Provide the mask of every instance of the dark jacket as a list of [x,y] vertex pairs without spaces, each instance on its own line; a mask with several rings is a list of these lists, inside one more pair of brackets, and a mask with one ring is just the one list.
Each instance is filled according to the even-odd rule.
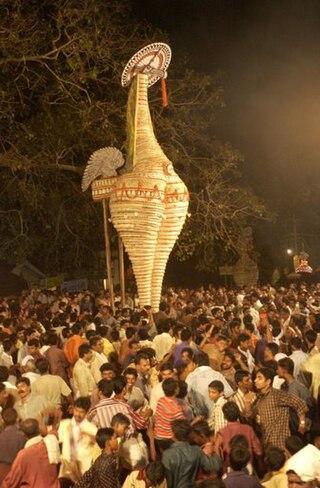
[[212,456],[205,455],[199,447],[191,445],[186,442],[175,442],[171,447],[164,451],[162,461],[166,469],[168,488],[193,488],[197,474],[200,468],[207,472],[217,472],[221,467],[221,459],[215,454]]

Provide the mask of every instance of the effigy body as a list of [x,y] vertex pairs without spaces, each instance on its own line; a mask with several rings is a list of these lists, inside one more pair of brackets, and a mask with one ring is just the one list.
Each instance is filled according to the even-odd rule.
[[151,305],[154,310],[158,310],[165,270],[170,253],[181,231],[187,215],[189,196],[186,186],[174,170],[171,162],[165,155],[155,137],[148,104],[148,76],[144,74],[137,74],[132,82],[129,93],[128,106],[129,147],[132,161],[132,171],[121,176],[97,180],[92,185],[93,199],[110,198],[110,206],[111,220],[122,239],[132,264],[137,283],[140,305]]

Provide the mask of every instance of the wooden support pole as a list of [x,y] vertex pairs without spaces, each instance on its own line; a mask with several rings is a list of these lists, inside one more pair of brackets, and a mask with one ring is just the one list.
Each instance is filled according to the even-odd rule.
[[118,238],[119,264],[120,283],[121,299],[121,305],[123,309],[125,306],[125,279],[124,258],[124,248],[122,240],[120,236]]
[[107,199],[103,199],[102,204],[103,202],[103,208],[104,230],[105,247],[106,261],[106,268],[109,287],[111,306],[112,310],[115,311],[114,296],[113,279],[112,275],[111,254],[109,234],[108,221],[109,207],[109,203]]

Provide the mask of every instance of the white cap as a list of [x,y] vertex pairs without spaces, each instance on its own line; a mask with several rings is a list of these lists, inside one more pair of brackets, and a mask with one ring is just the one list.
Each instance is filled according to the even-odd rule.
[[34,357],[30,355],[25,356],[22,360],[21,363],[22,366],[26,366],[26,365],[29,360],[33,360],[34,362]]

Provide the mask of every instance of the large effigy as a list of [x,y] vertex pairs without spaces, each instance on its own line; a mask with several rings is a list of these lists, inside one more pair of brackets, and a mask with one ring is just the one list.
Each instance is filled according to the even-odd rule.
[[118,175],[117,171],[124,163],[124,159],[120,151],[115,148],[106,148],[98,150],[91,156],[84,174],[82,186],[84,191],[91,183],[93,200],[109,200],[111,220],[122,240],[131,262],[137,285],[140,305],[151,305],[154,311],[158,311],[164,275],[169,256],[182,229],[188,212],[189,193],[184,183],[175,171],[172,163],[164,153],[155,136],[148,101],[148,87],[160,79],[163,83],[171,57],[171,51],[168,45],[161,43],[154,43],[142,49],[131,58],[122,74],[122,86],[130,86],[127,107],[127,154],[124,174]]

